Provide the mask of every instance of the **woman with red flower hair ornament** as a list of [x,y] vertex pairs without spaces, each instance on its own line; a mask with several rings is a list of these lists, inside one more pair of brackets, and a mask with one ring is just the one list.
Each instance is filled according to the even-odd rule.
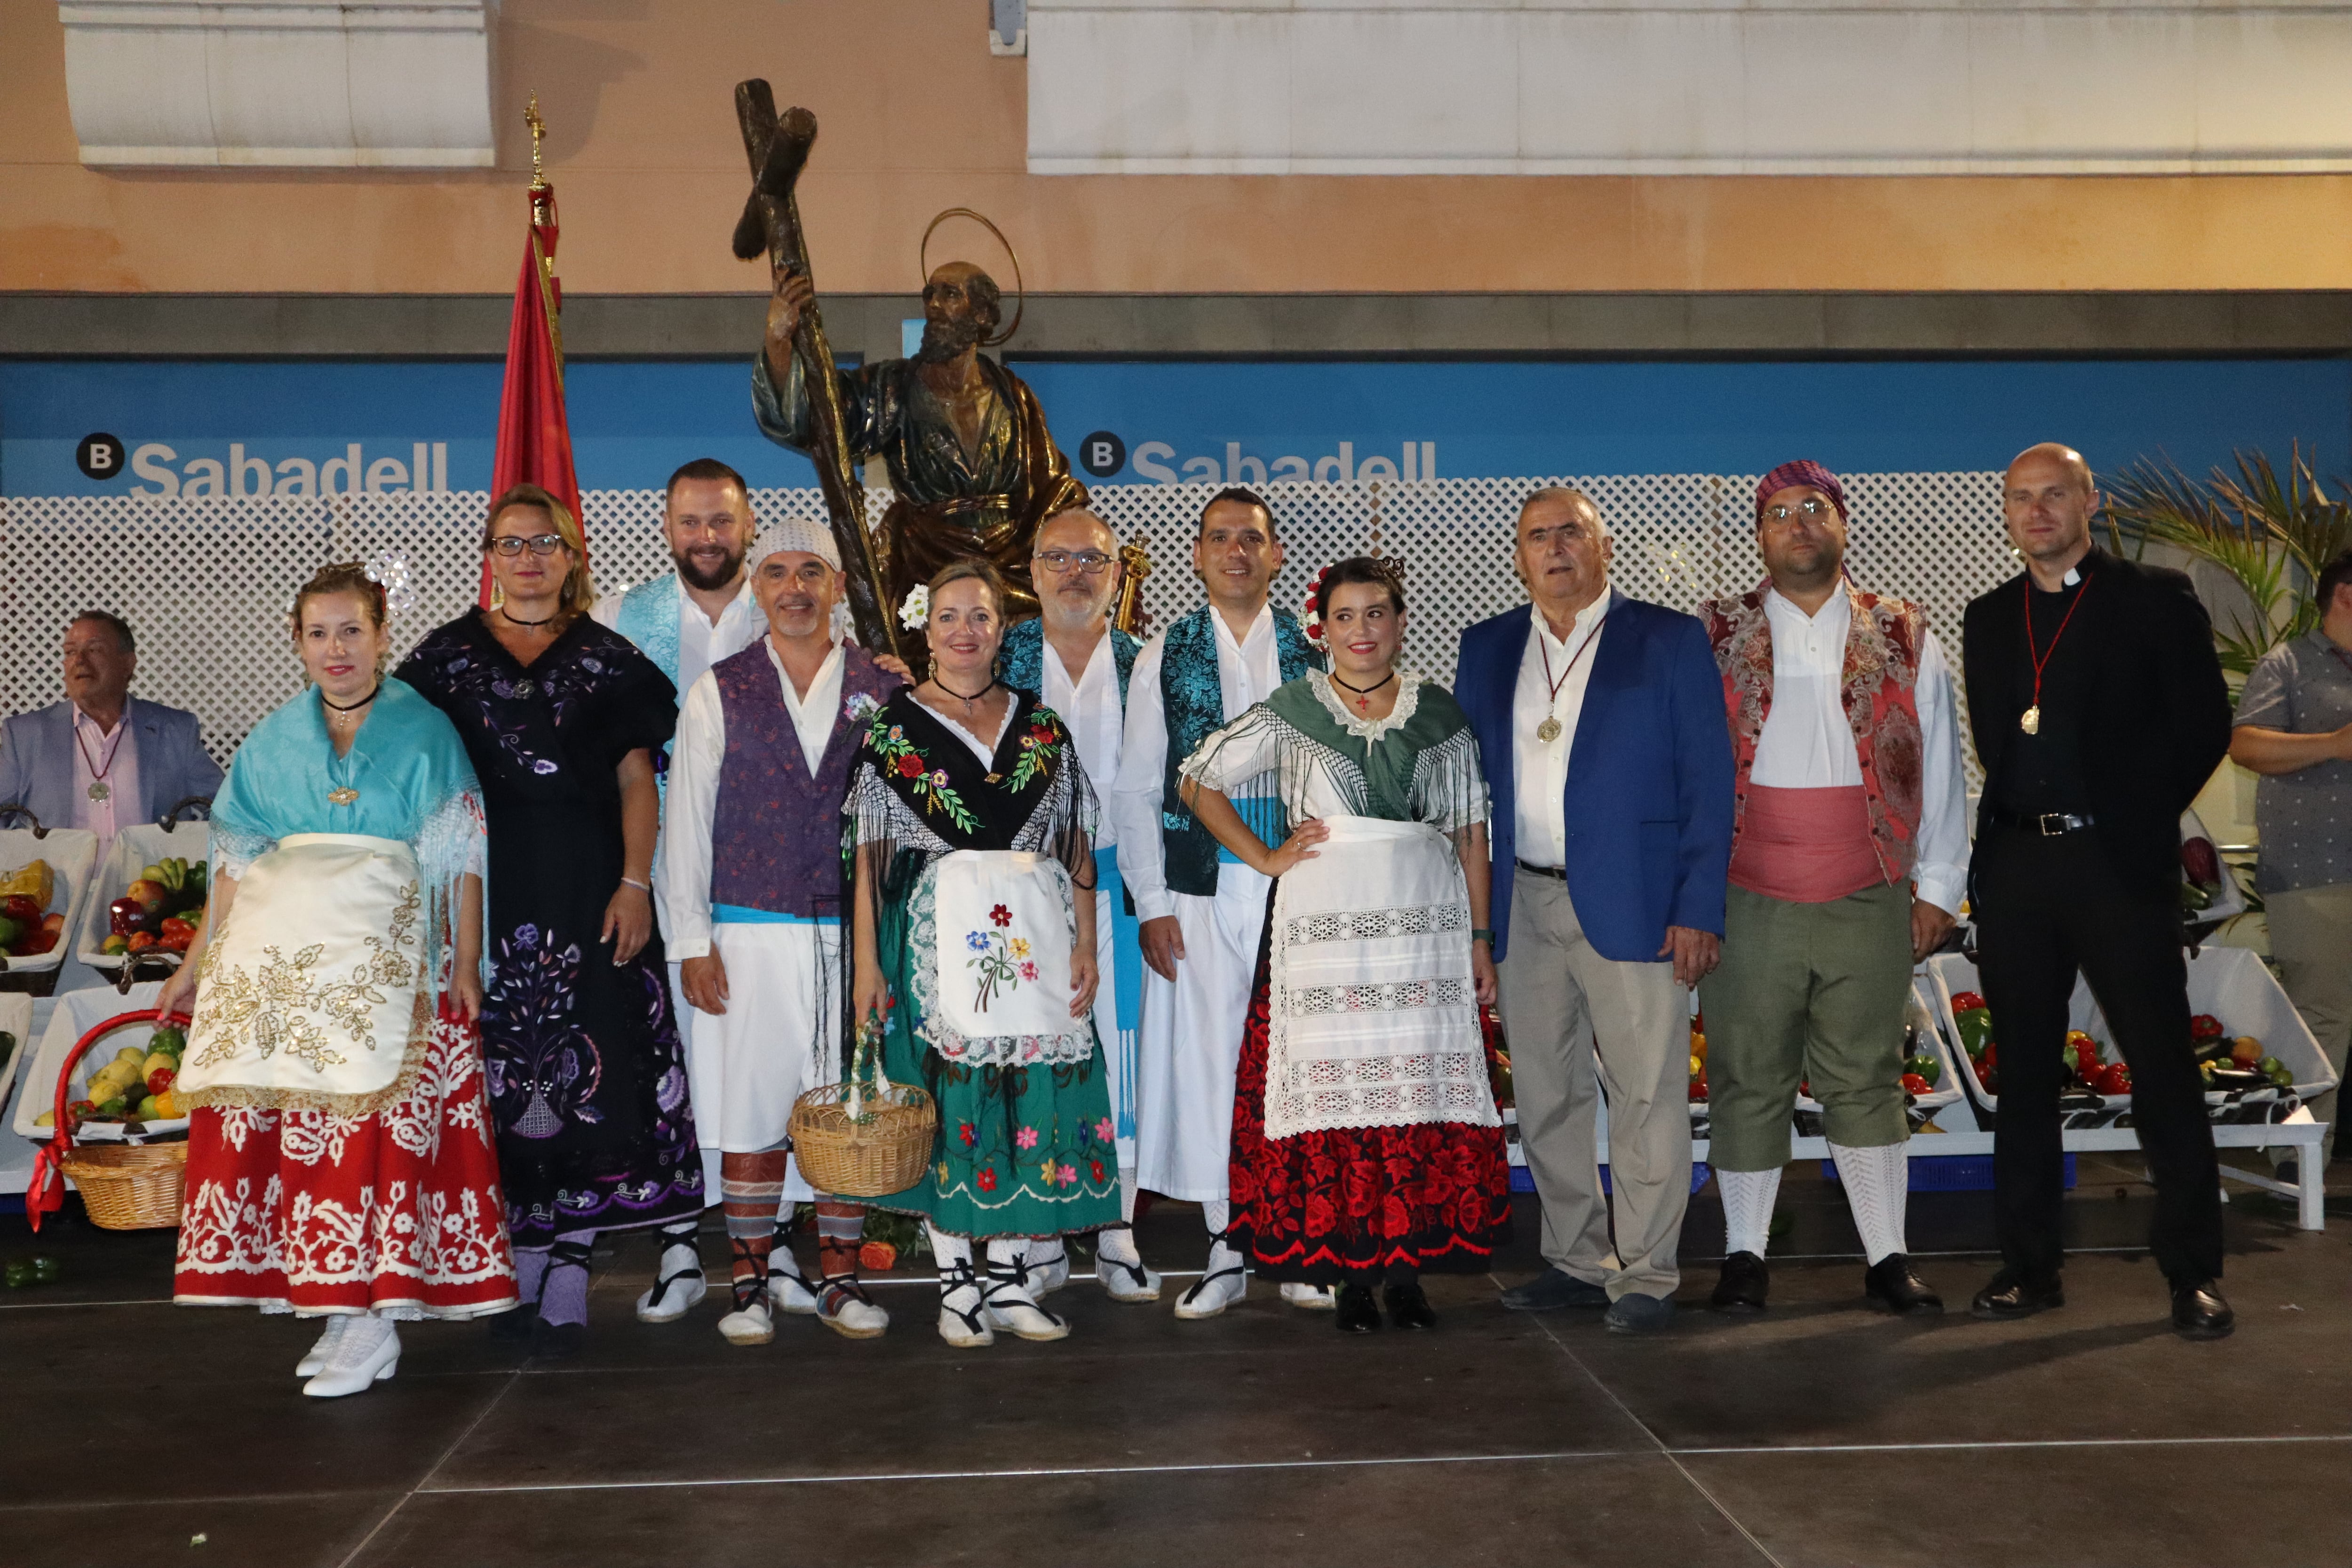
[[[1339,1287],[1337,1317],[1341,1332],[1380,1328],[1379,1285],[1394,1327],[1427,1330],[1436,1321],[1419,1279],[1423,1270],[1486,1272],[1510,1224],[1507,1172],[1484,1021],[1496,987],[1488,931],[1487,793],[1475,739],[1462,710],[1444,689],[1398,671],[1406,616],[1399,571],[1386,561],[1354,556],[1318,577],[1308,621],[1329,648],[1332,668],[1297,679],[1208,738],[1181,765],[1185,803],[1226,848],[1275,880],[1236,1076],[1230,1172],[1234,1216],[1257,1272],[1279,1280]],[[1288,834],[1271,849],[1245,825],[1223,792],[1273,773]]]
[[[1066,1337],[1067,1322],[1036,1303],[1025,1263],[1030,1242],[1120,1224],[1118,1172],[1103,1056],[1090,1016],[1097,983],[1093,794],[1059,717],[994,679],[1005,595],[992,569],[978,561],[950,564],[929,582],[924,620],[931,677],[882,703],[871,716],[844,805],[853,918],[852,1025],[880,1018],[887,1076],[924,1085],[939,1108],[939,1131],[927,1173],[912,1188],[875,1200],[879,1206],[924,1216],[940,1272],[940,1334],[958,1348],[990,1344],[998,1328],[1037,1342]],[[974,1244],[985,1244],[985,1274],[976,1265]]]

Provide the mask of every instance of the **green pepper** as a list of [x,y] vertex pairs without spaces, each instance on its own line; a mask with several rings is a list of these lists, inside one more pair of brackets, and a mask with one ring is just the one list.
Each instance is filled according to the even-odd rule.
[[26,1289],[37,1284],[34,1265],[27,1259],[10,1259],[5,1266],[5,1271],[0,1271],[0,1280],[5,1280],[5,1288],[13,1289]]
[[36,1281],[43,1285],[57,1284],[62,1277],[62,1266],[59,1259],[47,1255],[37,1255],[30,1261]]
[[1972,1055],[1979,1054],[1983,1046],[1991,1037],[1992,1029],[1989,1008],[1971,1008],[1955,1014],[1955,1023],[1965,1048]]
[[1926,1079],[1931,1087],[1938,1083],[1942,1069],[1939,1062],[1931,1055],[1922,1053],[1909,1059],[1906,1066],[1906,1070],[1916,1074]]

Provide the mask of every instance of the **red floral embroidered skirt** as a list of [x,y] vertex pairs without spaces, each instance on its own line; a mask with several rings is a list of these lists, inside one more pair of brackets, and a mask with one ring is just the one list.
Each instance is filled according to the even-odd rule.
[[478,1029],[446,998],[423,1069],[412,1092],[375,1116],[341,1117],[309,1111],[198,1109],[191,1121],[185,1201],[175,1266],[175,1301],[184,1305],[242,1305],[312,1314],[383,1310],[397,1315],[461,1318],[504,1310],[518,1300]]
[[[1449,1122],[1306,1131],[1271,1142],[1264,1134],[1264,1112],[1269,1018],[1270,918],[1261,946],[1238,1067],[1230,1167],[1232,1214],[1255,1269],[1268,1279],[1318,1284],[1364,1283],[1425,1271],[1481,1272],[1509,1237],[1511,1218],[1507,1159],[1502,1129]],[[1492,1020],[1485,1023],[1490,1076],[1496,1066]]]

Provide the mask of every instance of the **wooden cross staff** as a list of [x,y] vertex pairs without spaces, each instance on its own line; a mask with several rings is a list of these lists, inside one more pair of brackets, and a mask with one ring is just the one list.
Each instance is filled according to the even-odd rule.
[[[881,565],[866,523],[863,482],[851,455],[836,368],[814,301],[803,315],[792,343],[810,404],[814,440],[811,454],[829,515],[829,523],[845,563],[851,617],[861,644],[870,652],[898,654],[896,618],[885,596]],[[737,84],[734,103],[754,184],[733,234],[733,254],[744,260],[767,252],[774,279],[794,271],[813,277],[794,191],[818,131],[814,116],[804,108],[792,107],[779,118],[769,82],[755,78]]]

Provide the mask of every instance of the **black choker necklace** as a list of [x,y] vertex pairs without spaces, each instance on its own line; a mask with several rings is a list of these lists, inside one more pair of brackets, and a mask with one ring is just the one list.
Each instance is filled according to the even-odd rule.
[[536,628],[550,625],[558,616],[554,616],[539,620],[529,622],[519,620],[501,605],[499,614],[512,626],[526,628]]
[[336,712],[351,712],[372,703],[381,692],[380,681],[365,697],[349,705],[337,704],[328,698],[321,688],[320,694],[322,704]]
[[1332,683],[1356,695],[1355,704],[1360,711],[1369,712],[1369,695],[1379,690],[1396,679],[1396,672],[1393,666],[1388,674],[1370,687],[1356,687],[1332,672],[1327,677]]
[[946,686],[944,680],[934,675],[932,680],[942,691],[961,700],[968,709],[976,701],[989,694],[1000,683],[993,678],[977,692],[968,695],[957,691]]

